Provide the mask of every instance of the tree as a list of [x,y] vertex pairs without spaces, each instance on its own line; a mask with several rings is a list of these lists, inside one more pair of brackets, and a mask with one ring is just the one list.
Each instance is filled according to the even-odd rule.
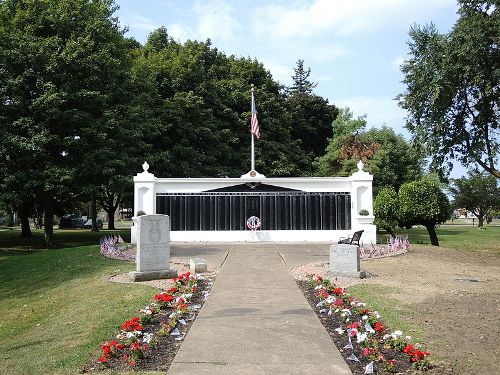
[[295,73],[292,77],[293,83],[286,91],[286,107],[291,117],[292,125],[291,134],[292,138],[299,141],[301,147],[305,152],[308,158],[307,163],[310,167],[308,173],[313,173],[312,163],[316,157],[322,156],[328,144],[328,139],[332,137],[332,129],[331,124],[338,114],[338,109],[333,105],[329,104],[328,100],[313,93],[313,89],[318,85],[309,81],[311,68],[304,69],[303,60],[298,60],[296,68],[294,69]]
[[398,207],[399,205],[397,192],[395,190],[392,186],[385,187],[379,192],[374,201],[374,212],[375,218],[374,223],[377,227],[382,228],[391,234],[392,238],[396,236],[394,230],[398,225]]
[[412,134],[415,143],[423,146],[425,150],[433,159],[433,166],[442,169],[445,162],[451,167],[451,160],[458,160],[465,165],[476,163],[489,173],[500,179],[500,171],[497,164],[500,147],[499,135],[500,109],[500,50],[498,46],[500,39],[500,8],[497,1],[460,0],[459,18],[450,33],[440,35],[433,24],[423,26],[415,26],[410,29],[409,53],[411,57],[401,66],[407,90],[398,96],[399,105],[408,111],[408,120],[407,127]]
[[[30,177],[30,184],[19,191],[18,198],[28,197],[28,192],[35,192],[37,201],[43,203],[45,243],[47,247],[53,247],[53,215],[78,193],[77,178],[84,170],[87,162],[85,152],[96,148],[94,132],[89,130],[100,122],[115,94],[116,85],[112,84],[121,76],[127,63],[124,39],[117,20],[113,15],[115,8],[112,0],[78,0],[52,1],[26,0],[22,1],[7,0],[0,2],[0,130],[2,134],[1,162],[5,173],[24,174]],[[16,160],[21,154],[21,162]]]
[[425,226],[429,234],[432,245],[439,246],[438,238],[435,229],[436,225],[444,222],[451,216],[451,207],[447,197],[441,190],[438,183],[429,178],[425,178],[420,180],[406,183],[402,185],[399,191],[399,199],[398,218],[399,226],[409,228],[415,225],[420,225]]
[[385,126],[381,128],[375,128],[365,131],[366,121],[363,117],[352,119],[352,112],[347,108],[340,111],[339,115],[333,123],[333,130],[334,136],[330,141],[325,154],[316,161],[315,165],[319,175],[327,176],[332,175],[348,176],[357,170],[357,162],[362,159],[365,164],[365,170],[374,175],[373,187],[375,195],[384,187],[391,186],[397,191],[404,182],[412,181],[421,178],[422,172],[423,156],[400,135],[396,134],[392,129]]
[[453,180],[453,186],[449,187],[454,199],[454,207],[459,208],[464,208],[477,216],[479,221],[478,227],[483,227],[485,219],[489,216],[494,209],[500,209],[500,189],[497,181],[495,177],[480,172],[476,170],[468,171],[468,177]]
[[296,66],[294,69],[294,75],[292,76],[293,82],[292,86],[289,89],[290,94],[298,94],[296,93],[305,94],[312,94],[313,90],[317,85],[317,83],[309,81],[309,79],[311,72],[310,68],[304,69],[304,60],[299,59],[296,64]]
[[291,138],[291,118],[285,107],[285,97],[280,91],[280,86],[272,78],[261,63],[255,60],[227,56],[211,46],[211,42],[188,41],[181,44],[169,37],[165,29],[158,29],[151,34],[134,69],[145,81],[152,83],[154,89],[149,98],[150,125],[147,132],[147,139],[152,148],[153,153],[145,153],[151,166],[151,172],[166,177],[176,177],[239,176],[249,169],[250,135],[249,131],[250,117],[250,85],[255,84],[255,95],[262,136],[256,143],[256,168],[267,175],[287,176],[301,173],[307,166],[307,161],[298,141]]

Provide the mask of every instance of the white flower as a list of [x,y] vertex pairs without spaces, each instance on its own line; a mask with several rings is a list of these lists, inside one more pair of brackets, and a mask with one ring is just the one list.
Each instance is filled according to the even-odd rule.
[[406,340],[410,341],[412,338],[411,336],[406,336],[406,338],[405,336]]
[[367,315],[363,315],[362,318],[362,320],[367,320],[368,318],[368,316]]
[[346,331],[341,327],[339,327],[334,330],[340,335],[341,335]]
[[396,339],[402,336],[403,334],[403,332],[399,330],[396,331],[391,334],[391,335],[393,339]]
[[379,319],[380,319],[381,316],[380,315],[377,311],[374,311],[373,313],[376,318]]
[[388,334],[385,334],[383,337],[383,339],[384,341],[388,339],[388,338],[392,336]]
[[150,344],[150,343],[153,338],[154,334],[152,333],[145,333],[143,336],[143,337],[142,341],[148,344]]
[[365,333],[360,334],[358,331],[356,335],[357,337],[357,342],[360,343],[366,340],[367,336],[367,334]]

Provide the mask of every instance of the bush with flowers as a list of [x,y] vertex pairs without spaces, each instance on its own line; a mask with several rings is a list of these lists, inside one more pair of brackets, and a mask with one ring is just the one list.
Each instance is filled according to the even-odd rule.
[[[337,335],[344,336],[347,344],[342,348],[346,355],[350,349],[352,353],[346,358],[351,361],[361,363],[366,362],[364,369],[366,374],[373,373],[376,366],[390,373],[399,371],[404,365],[400,363],[402,358],[409,364],[413,364],[417,369],[422,370],[429,368],[430,364],[427,357],[431,354],[424,350],[421,344],[411,342],[411,336],[403,336],[403,332],[399,331],[390,332],[384,324],[379,313],[368,309],[365,303],[358,301],[345,289],[338,287],[329,280],[317,275],[308,275],[308,282],[319,302],[315,305],[320,316],[325,316],[340,325],[333,330]],[[356,357],[355,352],[360,353],[361,358]]]
[[[140,310],[140,316],[135,316],[123,323],[120,331],[114,340],[101,345],[101,355],[97,361],[104,366],[109,366],[111,360],[123,361],[130,366],[136,366],[143,360],[148,350],[154,348],[157,343],[157,336],[173,335],[173,331],[177,329],[176,335],[181,336],[178,326],[179,322],[185,323],[185,319],[191,318],[195,310],[202,306],[191,306],[191,300],[197,289],[198,281],[203,277],[187,272],[174,279],[172,287],[165,291],[154,295],[154,302]],[[150,325],[155,318],[161,328],[156,332],[148,332],[146,325]]]

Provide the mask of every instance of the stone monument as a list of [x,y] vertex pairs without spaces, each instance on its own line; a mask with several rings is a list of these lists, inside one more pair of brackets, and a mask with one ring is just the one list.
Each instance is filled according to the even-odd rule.
[[145,215],[138,217],[137,224],[137,242],[136,265],[136,271],[129,273],[129,278],[133,281],[142,281],[173,278],[177,276],[177,271],[170,269],[170,227],[169,216],[165,215],[156,214],[152,215]]
[[357,245],[339,244],[334,244],[330,246],[330,259],[328,276],[340,276],[362,278],[366,278],[366,273],[360,269],[360,261],[359,248]]

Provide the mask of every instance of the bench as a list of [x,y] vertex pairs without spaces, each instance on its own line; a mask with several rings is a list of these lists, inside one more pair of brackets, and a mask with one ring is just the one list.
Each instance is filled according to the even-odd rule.
[[346,238],[340,238],[340,241],[339,239],[338,244],[344,244],[355,245],[359,246],[359,242],[364,231],[365,230],[361,230],[359,231],[355,231],[353,235]]

